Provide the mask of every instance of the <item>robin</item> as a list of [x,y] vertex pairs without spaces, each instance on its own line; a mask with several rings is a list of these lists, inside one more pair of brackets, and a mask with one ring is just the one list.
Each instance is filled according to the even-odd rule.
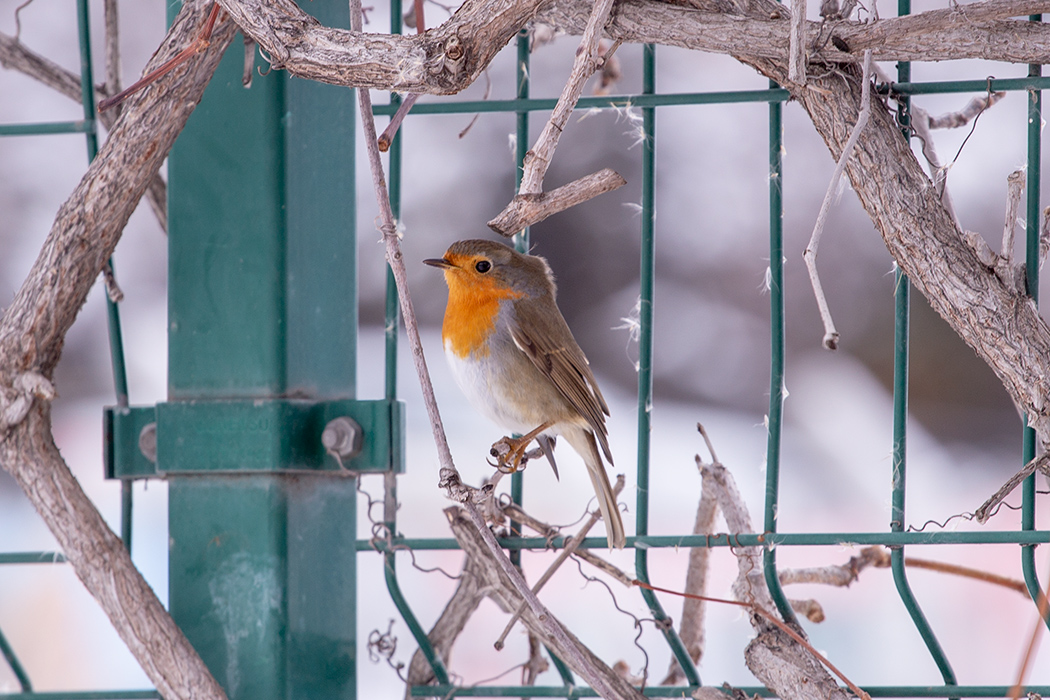
[[423,260],[425,264],[443,269],[449,293],[442,334],[446,356],[457,382],[474,406],[502,427],[523,437],[503,438],[492,446],[501,471],[512,472],[521,467],[528,446],[535,438],[553,466],[553,437],[561,435],[584,460],[604,519],[610,548],[623,548],[626,535],[615,499],[597,444],[612,465],[605,418],[610,413],[584,355],[556,304],[556,288],[552,272],[545,258],[520,253],[500,243],[483,240],[466,240],[453,243],[442,258]]

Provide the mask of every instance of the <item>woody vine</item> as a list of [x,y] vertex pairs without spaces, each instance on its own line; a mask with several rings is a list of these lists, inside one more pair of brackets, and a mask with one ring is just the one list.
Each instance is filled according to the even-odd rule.
[[[263,48],[274,69],[338,85],[431,94],[454,94],[476,80],[495,55],[524,27],[539,23],[585,39],[548,129],[533,148],[522,189],[494,226],[506,233],[617,185],[614,177],[598,174],[571,194],[543,191],[543,175],[557,147],[558,119],[567,118],[580,94],[581,80],[600,66],[596,41],[654,43],[728,54],[785,87],[805,111],[844,172],[895,261],[934,308],[993,370],[1044,443],[1050,436],[1050,329],[1018,282],[1014,263],[961,231],[942,194],[913,155],[881,97],[868,90],[865,56],[878,60],[955,60],[973,58],[1041,64],[1050,52],[1050,28],[1017,18],[1050,10],[1050,0],[986,0],[887,20],[870,11],[863,21],[831,2],[822,22],[805,21],[805,0],[785,6],[769,0],[694,0],[685,4],[652,0],[468,0],[449,20],[417,36],[370,35],[322,27],[289,0],[218,0],[222,10],[207,43],[192,55],[193,71],[175,68],[150,89],[127,100],[99,155],[59,211],[38,260],[0,322],[0,459],[45,519],[80,579],[100,604],[160,692],[167,698],[220,698],[223,694],[75,480],[55,447],[50,427],[51,382],[65,335],[112,252],[132,211],[148,190],[159,209],[157,173],[237,28]],[[568,631],[561,628],[503,556],[477,508],[482,496],[460,484],[446,447],[442,449],[442,480],[453,499],[462,503],[480,539],[478,547],[513,594],[525,620],[606,697],[636,697],[636,691],[618,675],[608,675]],[[146,71],[151,70],[197,41],[212,4],[205,0],[187,0]],[[21,70],[48,73],[15,39],[0,36],[0,61]],[[403,270],[391,219],[384,215],[382,227],[392,268]],[[408,318],[411,300],[401,283],[402,304]],[[1027,470],[1048,469],[1040,457]],[[439,420],[434,420],[435,436],[442,442]],[[863,128],[855,129],[860,114],[867,115]]]

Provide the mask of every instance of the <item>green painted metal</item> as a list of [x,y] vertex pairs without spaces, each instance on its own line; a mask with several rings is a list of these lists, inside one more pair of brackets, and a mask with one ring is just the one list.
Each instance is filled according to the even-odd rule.
[[[243,53],[232,50],[224,59],[169,158],[169,397],[156,407],[158,466],[169,482],[169,593],[171,613],[232,699],[356,698],[356,476],[338,469],[306,474],[289,470],[318,468],[318,439],[333,406],[341,416],[369,405],[355,400],[357,312],[354,171],[354,92],[310,81],[295,80],[278,71],[254,76],[251,90],[241,87]],[[347,25],[346,5],[335,0],[316,0],[303,8],[329,26]],[[364,423],[366,445],[389,445],[388,463],[398,466],[404,458],[399,444],[369,433]],[[391,416],[397,403],[380,401]]]
[[48,564],[63,563],[67,561],[63,553],[55,551],[27,551],[23,552],[0,553],[0,565],[7,564]]
[[59,134],[84,133],[95,133],[96,125],[95,120],[87,119],[73,121],[40,123],[8,124],[0,125],[0,136],[54,135]]
[[169,484],[170,589],[169,605],[172,615],[232,699],[353,698],[356,694],[356,477],[249,475],[170,477]]
[[33,690],[31,681],[16,653],[4,634],[0,631],[0,652],[19,685],[20,690],[24,693],[31,693]]
[[[238,88],[240,57],[228,59],[172,159],[171,374],[169,403],[147,408],[128,408],[117,307],[111,306],[111,345],[118,407],[105,412],[107,475],[122,479],[122,536],[131,547],[131,479],[168,474],[172,484],[172,610],[231,691],[231,697],[354,697],[356,575],[355,550],[383,551],[389,592],[430,662],[440,685],[410,688],[414,697],[453,692],[459,696],[594,697],[553,654],[563,686],[454,688],[397,583],[394,547],[456,549],[452,538],[404,538],[396,535],[396,474],[403,470],[403,407],[396,401],[398,308],[392,277],[388,276],[385,402],[353,402],[357,315],[355,277],[352,93],[273,75],[257,79],[251,92]],[[705,546],[764,546],[769,587],[781,608],[774,547],[881,544],[893,547],[893,572],[908,610],[915,601],[904,578],[902,546],[929,544],[1020,544],[1026,581],[1033,595],[1039,586],[1034,565],[1035,545],[1050,542],[1050,532],[1035,530],[1034,480],[1023,485],[1022,530],[1006,532],[904,532],[906,392],[902,394],[900,440],[895,439],[894,523],[889,533],[776,533],[782,393],[772,390],[767,463],[775,470],[766,497],[766,533],[736,536],[652,536],[648,534],[649,437],[651,394],[651,325],[655,108],[676,105],[770,102],[770,257],[779,269],[781,104],[789,95],[782,89],[656,95],[651,47],[647,47],[643,95],[581,98],[580,108],[642,107],[646,125],[643,202],[649,201],[648,232],[642,231],[643,369],[639,374],[638,536],[630,538],[639,578],[647,580],[647,548]],[[383,470],[389,541],[355,540],[356,481],[319,450],[319,429],[332,416],[355,411],[367,413],[362,426],[368,436],[390,429],[386,455],[346,463],[354,471]],[[1035,291],[1041,112],[1039,90],[1050,87],[1035,66],[1026,78],[912,83],[906,65],[897,82],[876,89],[906,95],[1030,89],[1028,284]],[[416,115],[508,111],[517,115],[517,182],[527,144],[529,111],[553,109],[556,99],[529,99],[527,38],[519,36],[516,100],[423,102],[411,110]],[[85,0],[79,0],[85,120],[0,126],[0,135],[85,133],[91,157],[96,147]],[[947,685],[868,687],[872,697],[992,697],[1006,695],[1006,686]],[[782,388],[783,354],[782,280],[773,270],[774,337],[771,386]],[[154,690],[0,694],[4,698],[44,700],[159,697]],[[148,422],[158,422],[158,467],[141,455],[137,437]],[[396,216],[400,217],[400,137],[390,147],[390,189]],[[0,564],[65,561],[59,552],[0,553]],[[339,25],[346,8],[317,0],[305,6],[330,26]],[[500,542],[518,558],[522,549],[548,550],[552,543],[542,538],[510,537]],[[696,686],[644,689],[648,697],[684,697]],[[259,627],[231,644],[228,633],[250,617]],[[512,481],[512,497],[520,503],[525,492],[520,473]],[[400,100],[394,95],[389,105],[376,105],[375,114],[393,114]],[[680,662],[685,651],[672,631],[667,641]],[[664,613],[650,591],[642,591],[658,620]],[[925,620],[915,604],[916,626],[930,645]],[[581,546],[604,549],[605,538],[593,537]],[[400,0],[395,0],[392,22],[400,31]],[[514,239],[520,250],[528,249],[528,231]],[[764,688],[741,688],[746,694],[770,695]],[[327,598],[323,613],[312,601]],[[330,527],[349,518],[350,528]],[[1046,696],[1050,687],[1029,688]]]
[[[737,103],[746,102],[765,102],[772,99],[785,100],[789,98],[787,91],[750,90],[739,91],[668,94],[638,94],[623,96],[593,97],[581,97],[576,106],[581,109],[601,108],[654,107],[680,105]],[[549,111],[555,107],[557,100],[553,98],[519,98],[510,100],[498,100],[470,101],[464,100],[418,101],[411,110],[412,115],[471,113]],[[392,114],[396,109],[391,105],[375,105],[374,110],[376,114]]]
[[969,92],[984,93],[990,89],[994,91],[1015,91],[1050,88],[1050,78],[1046,78],[1034,76],[1002,79],[994,78],[978,80],[937,81],[927,82],[911,82],[910,77],[906,79],[899,76],[899,81],[891,84],[882,83],[876,85],[876,92],[883,94],[893,92],[902,95],[913,95]]
[[[906,449],[909,381],[909,356],[910,284],[906,276],[897,268],[894,280],[895,320],[893,354],[894,362],[893,385],[893,421],[891,519],[891,531],[900,532],[906,528],[905,508],[907,453]],[[893,547],[891,551],[891,568],[894,582],[900,598],[940,672],[946,685],[951,686],[956,684],[955,674],[940,644],[920,607],[907,579],[903,547]],[[907,139],[910,135],[910,99],[903,96],[898,114],[898,122]],[[898,77],[902,83],[910,80],[911,67],[909,62],[899,62]],[[898,15],[910,14],[910,0],[898,0]]]
[[[522,29],[516,37],[516,62],[515,66],[516,96],[518,100],[528,100],[530,91],[529,63],[530,57],[528,32]],[[530,143],[529,124],[529,111],[520,109],[515,115],[515,164],[514,193],[518,193],[524,172],[524,161]],[[519,471],[512,474],[510,491],[511,501],[521,506],[524,496],[524,473]],[[513,246],[519,252],[528,253],[530,249],[530,231],[528,227],[513,236]],[[520,550],[511,550],[510,555],[511,562],[517,567],[521,566]],[[522,533],[521,524],[514,520],[510,520],[510,532]]]
[[[652,372],[655,263],[656,116],[654,107],[643,107],[642,111],[644,139],[642,145],[642,195],[639,309],[639,345],[637,407],[637,468],[636,533],[641,536],[648,535],[649,517],[649,491],[653,376]],[[693,661],[654,592],[643,588],[641,594],[691,687],[701,685],[700,677]],[[650,43],[643,46],[643,94],[656,94],[656,47]],[[635,547],[635,576],[644,583],[650,583],[648,571],[648,553],[645,547]]]
[[[125,479],[146,478],[165,475],[228,472],[364,472],[403,471],[405,408],[403,402],[383,400],[312,401],[285,399],[248,399],[164,402],[155,407],[109,408],[104,409],[104,459],[107,478]],[[363,435],[360,454],[338,461],[324,450],[320,437],[328,422],[342,416],[350,417],[361,427]],[[150,423],[156,428],[156,463],[151,462],[139,449],[139,436]]]
[[[683,93],[622,95],[602,97],[581,97],[578,103],[579,109],[641,107],[656,107],[694,105],[736,104],[754,102],[784,102],[790,99],[788,91],[778,87],[768,89]],[[881,83],[876,85],[876,91],[883,95],[891,91],[903,95],[986,92],[990,86],[994,91],[1015,91],[1050,88],[1050,76],[985,80],[910,82]],[[540,111],[551,111],[558,101],[553,98],[519,98],[504,100],[459,100],[419,101],[412,108],[411,115]],[[374,105],[374,113],[378,115],[392,115],[398,106],[392,103]]]
[[[782,418],[784,395],[784,339],[785,329],[783,275],[783,257],[782,147],[783,143],[782,106],[778,101],[769,104],[769,183],[770,299],[770,399],[768,417],[766,463],[765,467],[766,479],[764,501],[764,532],[775,533],[777,529],[776,521],[778,504]],[[763,549],[763,575],[769,593],[781,616],[786,622],[797,625],[797,619],[781,587],[776,567],[776,550],[772,545]],[[779,89],[777,84],[770,82],[770,91]]]
[[[1042,132],[1041,91],[1034,89],[1029,92],[1027,116],[1026,261],[1026,287],[1035,304],[1039,305],[1040,233],[1041,136]],[[1045,593],[1040,583],[1035,558],[1035,545],[1023,546],[1021,550],[1023,576],[1029,592],[1038,609],[1040,597]],[[1023,530],[1031,531],[1036,529],[1035,514],[1036,477],[1033,473],[1022,483],[1022,501],[1021,526]],[[1023,458],[1026,463],[1035,457],[1036,435],[1034,430],[1025,424],[1023,436]],[[1034,64],[1029,66],[1029,78],[1038,79],[1041,75],[1042,65]],[[1041,22],[1043,17],[1039,14],[1029,16],[1030,21]],[[1043,616],[1046,623],[1050,628],[1050,609]]]
[[[905,511],[906,477],[906,434],[908,395],[909,284],[906,277],[898,270],[895,277],[896,318],[894,348],[894,423],[891,510],[891,529],[896,532],[903,531],[906,526]],[[891,570],[898,593],[917,630],[925,643],[946,684],[950,686],[956,683],[955,674],[940,644],[920,607],[907,579],[903,546],[891,547]]]
[[[179,235],[194,235],[185,245],[175,236],[169,263],[169,400],[293,396],[344,398],[354,395],[357,321],[353,201],[354,113],[351,91],[276,75],[256,76],[249,91],[239,85],[243,58],[230,51],[176,145],[169,166],[170,227]],[[306,9],[313,12],[334,8],[332,2],[313,2]],[[333,11],[331,25],[340,23]]]

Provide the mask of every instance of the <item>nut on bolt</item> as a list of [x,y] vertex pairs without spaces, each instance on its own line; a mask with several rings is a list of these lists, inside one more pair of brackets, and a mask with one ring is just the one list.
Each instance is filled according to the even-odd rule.
[[322,443],[326,451],[335,453],[341,458],[349,458],[355,456],[361,452],[363,440],[363,432],[359,424],[349,417],[342,416],[329,421],[325,427],[321,437]]

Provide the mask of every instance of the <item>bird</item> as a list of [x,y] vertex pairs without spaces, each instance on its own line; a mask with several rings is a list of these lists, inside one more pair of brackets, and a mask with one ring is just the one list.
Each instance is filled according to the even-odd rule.
[[478,411],[521,438],[505,437],[493,444],[492,453],[501,471],[514,472],[523,464],[528,446],[535,438],[557,473],[552,454],[554,437],[560,436],[583,458],[605,523],[609,548],[623,549],[625,542],[624,526],[599,448],[609,464],[613,464],[605,420],[610,411],[586,359],[557,305],[555,278],[545,258],[521,253],[499,242],[477,239],[455,241],[441,258],[423,260],[424,264],[442,269],[449,293],[442,328],[442,338],[446,358],[458,385]]

